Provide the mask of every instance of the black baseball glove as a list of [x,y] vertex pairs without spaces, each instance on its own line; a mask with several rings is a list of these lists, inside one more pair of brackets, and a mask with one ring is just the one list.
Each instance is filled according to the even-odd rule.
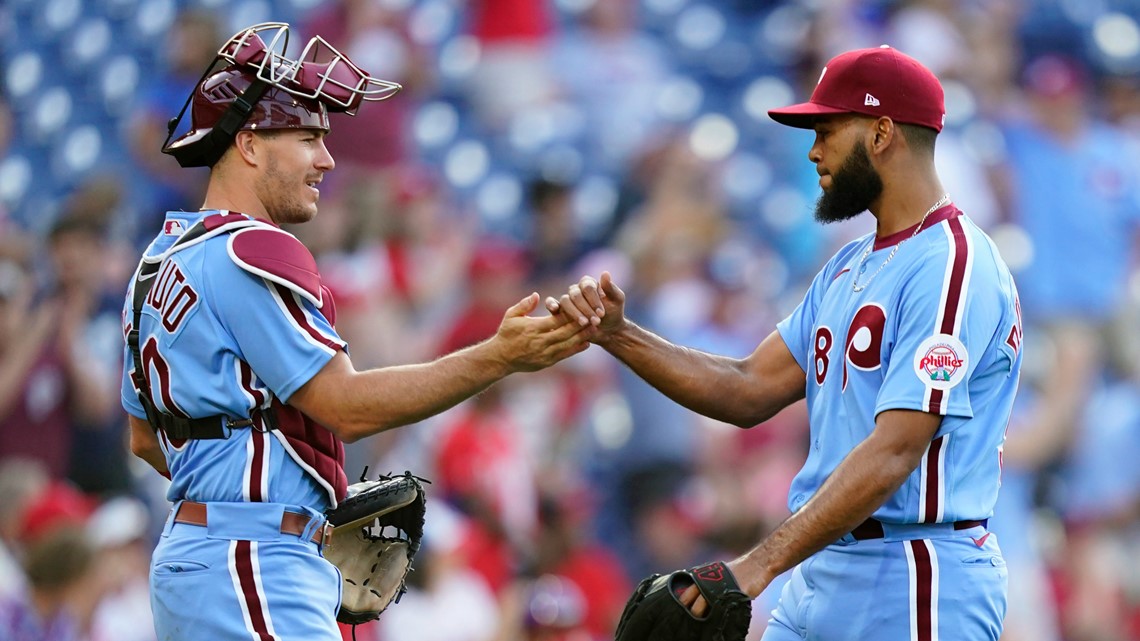
[[[739,587],[733,575],[724,563],[717,562],[687,570],[677,571],[665,576],[655,574],[643,580],[627,603],[619,622],[615,641],[743,641],[747,634],[751,619],[751,600]],[[698,618],[680,602],[680,596],[690,586],[695,584],[708,604],[708,609],[702,618]]]
[[407,472],[399,476],[385,476],[375,481],[362,481],[349,486],[347,496],[335,509],[328,512],[327,519],[334,529],[323,552],[325,558],[339,568],[343,582],[341,606],[336,619],[342,623],[359,624],[378,618],[383,611],[406,591],[404,582],[423,535],[425,512],[425,495],[419,478]]

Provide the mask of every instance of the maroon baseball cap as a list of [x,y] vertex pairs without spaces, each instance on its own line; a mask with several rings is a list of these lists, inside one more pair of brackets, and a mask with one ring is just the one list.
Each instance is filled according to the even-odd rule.
[[855,113],[878,117],[886,116],[897,122],[925,126],[940,132],[943,127],[945,110],[943,89],[935,75],[918,61],[884,44],[878,48],[853,50],[836,56],[827,63],[808,102],[768,111],[769,116],[781,124],[810,130],[819,115]]

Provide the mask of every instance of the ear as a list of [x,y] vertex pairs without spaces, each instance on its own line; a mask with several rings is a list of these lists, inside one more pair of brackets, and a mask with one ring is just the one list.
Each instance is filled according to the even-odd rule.
[[236,152],[247,165],[254,166],[258,166],[260,158],[263,153],[260,143],[260,139],[251,131],[242,130],[237,132],[233,144]]
[[870,129],[870,141],[868,147],[871,155],[881,154],[894,143],[896,137],[901,134],[892,119],[884,116],[875,120]]

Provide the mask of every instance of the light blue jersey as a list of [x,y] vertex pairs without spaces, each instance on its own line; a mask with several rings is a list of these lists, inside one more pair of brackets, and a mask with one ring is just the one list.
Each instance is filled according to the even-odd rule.
[[[847,455],[873,431],[878,413],[894,409],[918,410],[945,416],[921,464],[873,516],[886,524],[942,523],[989,518],[1000,486],[1001,450],[1018,383],[1021,364],[1021,330],[1016,287],[992,240],[950,204],[931,214],[918,235],[913,227],[878,241],[872,234],[849,243],[834,256],[814,280],[801,304],[777,329],[806,375],[811,442],[807,462],[791,484],[789,510],[799,511]],[[856,293],[854,281],[866,288]],[[872,242],[874,250],[861,261]],[[897,253],[883,265],[897,245]]]
[[916,235],[916,226],[880,240],[870,234],[843,247],[816,277],[800,306],[777,329],[806,375],[811,441],[808,459],[790,487],[789,508],[799,511],[846,456],[872,433],[878,413],[894,409],[919,410],[944,417],[918,468],[874,514],[879,533],[851,532],[794,568],[763,636],[763,641],[852,641],[868,639],[995,641],[1000,637],[1007,604],[1007,572],[996,537],[986,530],[985,521],[992,513],[1000,482],[1002,445],[1019,380],[1021,335],[1017,295],[1011,275],[989,238],[952,205],[933,212]]
[[[268,406],[274,395],[284,403],[345,345],[315,303],[292,289],[241,266],[231,247],[235,234],[217,232],[176,251],[164,260],[141,312],[140,345],[152,397],[160,412],[195,418],[219,415],[240,419]],[[158,433],[172,478],[168,499],[207,502],[268,502],[310,507],[321,513],[332,504],[333,488],[307,465],[280,430],[236,428],[224,439],[180,440]],[[164,256],[183,232],[208,215],[228,212],[169,212],[163,231],[144,253],[144,261]],[[123,407],[131,414],[145,420],[145,413],[128,375],[135,368],[129,349],[124,349]],[[130,293],[124,307],[124,326],[132,322]],[[255,226],[284,233],[263,222]]]

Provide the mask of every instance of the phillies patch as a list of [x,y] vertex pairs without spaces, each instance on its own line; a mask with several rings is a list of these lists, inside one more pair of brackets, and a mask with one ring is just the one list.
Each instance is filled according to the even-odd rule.
[[914,359],[915,374],[930,388],[944,390],[952,389],[964,378],[968,368],[969,357],[964,344],[956,337],[946,334],[938,334],[923,341],[917,348]]

